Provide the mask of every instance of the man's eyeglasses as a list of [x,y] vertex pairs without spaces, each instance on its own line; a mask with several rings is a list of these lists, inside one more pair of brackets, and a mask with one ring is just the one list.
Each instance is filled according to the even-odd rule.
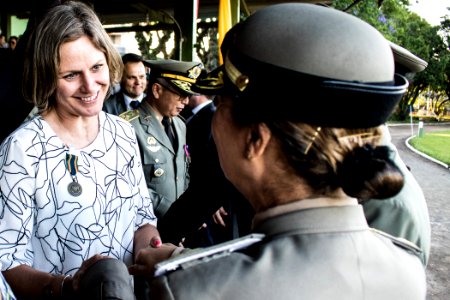
[[180,102],[185,99],[189,97],[189,95],[187,94],[181,94],[177,92],[165,84],[162,83],[158,81],[157,83],[161,85],[164,88],[174,94],[178,96],[178,101],[180,101]]

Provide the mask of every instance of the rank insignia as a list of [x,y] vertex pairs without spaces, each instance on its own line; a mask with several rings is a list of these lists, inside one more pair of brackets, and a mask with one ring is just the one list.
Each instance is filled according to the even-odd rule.
[[124,119],[129,122],[130,122],[138,117],[139,117],[139,110],[135,109],[137,110],[133,110],[125,111],[118,116]]
[[152,152],[156,152],[160,150],[161,148],[161,147],[153,136],[151,136],[147,138],[147,148]]
[[180,80],[172,80],[173,85],[174,84],[182,90],[185,91],[191,91],[191,88],[192,84],[188,82]]

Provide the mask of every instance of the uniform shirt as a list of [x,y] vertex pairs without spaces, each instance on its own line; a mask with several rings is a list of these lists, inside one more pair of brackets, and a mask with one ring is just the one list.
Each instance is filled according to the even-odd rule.
[[57,274],[74,274],[81,265],[84,260],[96,254],[111,256],[120,259],[128,265],[132,262],[134,232],[140,225],[148,224],[157,225],[153,209],[143,175],[137,142],[133,128],[125,121],[118,117],[101,112],[99,117],[100,123],[99,134],[92,144],[82,149],[72,150],[78,157],[78,165],[77,180],[82,188],[82,194],[77,197],[68,193],[68,186],[73,180],[65,165],[66,155],[70,150],[57,136],[47,122],[38,116],[26,123],[3,142],[0,149],[0,183],[2,204],[0,208],[0,252],[2,271],[24,264],[45,272]]
[[121,114],[120,116],[129,121],[135,129],[141,153],[141,157],[144,169],[144,173],[148,188],[154,204],[155,215],[160,218],[165,214],[173,202],[187,189],[189,182],[189,153],[186,146],[186,126],[183,120],[178,116],[172,118],[173,128],[175,132],[177,140],[178,148],[174,149],[161,123],[162,116],[158,115],[151,107],[145,100],[138,109]]
[[219,299],[223,300],[232,299],[285,299],[322,299],[371,300],[426,299],[426,284],[424,268],[416,255],[408,252],[415,250],[399,241],[369,229],[361,206],[355,205],[301,208],[295,207],[300,202],[274,208],[278,211],[259,217],[253,232],[265,234],[265,239],[241,251],[232,253],[226,252],[184,264],[180,269],[155,278],[151,283],[149,295],[155,299],[192,299],[201,300]]

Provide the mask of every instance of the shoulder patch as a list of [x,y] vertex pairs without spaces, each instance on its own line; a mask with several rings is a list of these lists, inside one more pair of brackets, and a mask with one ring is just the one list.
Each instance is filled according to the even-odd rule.
[[422,250],[416,245],[408,240],[407,240],[403,238],[395,237],[389,234],[374,228],[370,228],[371,231],[382,236],[391,240],[395,245],[411,252],[416,255],[420,256],[422,252]]
[[160,276],[172,271],[179,269],[185,269],[195,265],[222,257],[228,255],[232,252],[238,251],[244,249],[261,241],[266,236],[263,234],[258,234],[254,233],[243,237],[219,244],[209,247],[189,250],[179,255],[157,264],[155,267],[155,272],[154,276]]
[[122,113],[118,116],[124,119],[129,122],[130,122],[140,116],[138,115],[140,114],[138,109],[134,109],[136,110],[129,110]]

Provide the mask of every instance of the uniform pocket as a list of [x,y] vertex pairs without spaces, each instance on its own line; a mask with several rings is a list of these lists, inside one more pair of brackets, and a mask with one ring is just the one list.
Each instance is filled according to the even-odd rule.
[[167,177],[167,159],[163,156],[157,153],[153,153],[153,155],[144,155],[144,159],[143,164],[146,181],[148,186],[150,187],[154,184],[164,182]]

